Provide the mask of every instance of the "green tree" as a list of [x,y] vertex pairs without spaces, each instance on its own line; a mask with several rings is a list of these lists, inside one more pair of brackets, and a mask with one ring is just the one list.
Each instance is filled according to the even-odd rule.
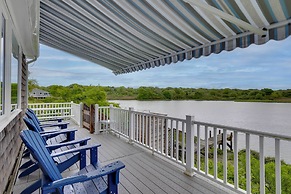
[[36,88],[40,88],[39,87],[37,80],[33,79],[29,79],[28,82],[28,89],[31,93],[32,89]]

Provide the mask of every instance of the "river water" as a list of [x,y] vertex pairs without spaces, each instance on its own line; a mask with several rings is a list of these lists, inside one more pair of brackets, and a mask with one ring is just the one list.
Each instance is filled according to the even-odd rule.
[[[169,116],[185,119],[187,115],[195,116],[195,120],[200,121],[207,122],[235,127],[244,128],[259,131],[269,132],[277,134],[282,134],[291,136],[291,103],[266,103],[244,102],[218,101],[147,101],[125,100],[116,100],[115,102],[119,103],[122,108],[132,107],[136,110],[140,111],[149,110],[153,112],[163,113]],[[286,162],[291,164],[291,142],[282,141],[281,146],[281,158],[285,160]],[[265,153],[269,156],[274,156],[274,140],[266,138],[265,143]],[[258,151],[258,137],[254,136],[251,136],[251,148]],[[239,148],[245,148],[245,137],[243,134],[239,134]]]

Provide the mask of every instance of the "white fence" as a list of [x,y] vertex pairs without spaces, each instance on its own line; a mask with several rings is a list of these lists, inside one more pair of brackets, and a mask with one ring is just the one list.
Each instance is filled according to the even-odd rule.
[[46,119],[59,117],[62,118],[70,118],[73,116],[72,111],[72,104],[74,103],[30,103],[29,105],[28,103],[28,108],[31,108],[36,114],[40,119]]
[[[114,132],[123,136],[129,140],[129,142],[136,143],[152,151],[185,167],[185,173],[189,175],[197,173],[237,192],[244,193],[252,193],[252,176],[257,172],[251,172],[252,159],[251,146],[251,139],[258,139],[259,163],[260,184],[259,193],[265,193],[266,180],[265,171],[265,149],[266,139],[268,139],[267,143],[273,143],[275,148],[275,168],[274,172],[275,178],[275,193],[281,193],[282,182],[281,175],[281,157],[280,153],[282,141],[291,141],[291,136],[286,136],[227,126],[195,121],[194,117],[188,116],[184,119],[173,118],[163,115],[134,111],[131,107],[129,110],[111,107],[102,107],[102,111],[107,113],[106,122],[106,128],[110,128]],[[239,177],[239,160],[245,161],[245,177]],[[239,139],[243,139],[244,145],[238,145]],[[245,185],[244,189],[240,188],[240,185]]]
[[[274,150],[273,156],[275,161],[273,177],[274,181],[274,193],[280,194],[282,190],[281,165],[281,147],[285,146],[287,141],[291,145],[291,136],[260,132],[252,130],[220,125],[197,121],[191,116],[186,116],[186,119],[173,118],[165,115],[148,112],[140,112],[133,109],[126,109],[116,108],[112,106],[108,107],[100,107],[96,104],[95,109],[95,131],[98,132],[106,130],[110,130],[128,139],[129,142],[138,144],[150,150],[154,153],[173,161],[185,167],[185,173],[189,175],[197,173],[237,192],[244,193],[252,193],[252,180],[253,176],[259,176],[260,184],[259,193],[266,193],[266,185],[270,185],[270,180],[266,181],[266,144],[273,144]],[[66,103],[43,103],[39,104],[28,104],[41,118],[62,117],[70,117],[78,124],[82,123],[82,104]],[[253,157],[251,149],[253,141],[258,144],[258,155],[259,161],[258,168],[252,173]],[[243,165],[244,171],[244,176],[238,174]],[[241,185],[244,185],[242,190]]]

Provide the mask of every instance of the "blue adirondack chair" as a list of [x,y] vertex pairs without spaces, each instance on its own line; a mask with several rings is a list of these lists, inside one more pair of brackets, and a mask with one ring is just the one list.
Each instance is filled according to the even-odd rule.
[[[93,166],[98,164],[98,149],[101,145],[100,144],[92,145],[86,145],[88,140],[91,138],[87,138],[82,140],[75,140],[75,141],[58,144],[50,145],[46,145],[42,137],[37,133],[33,132],[34,136],[38,136],[38,138],[31,141],[33,141],[38,140],[33,144],[37,145],[39,142],[43,142],[37,146],[41,146],[45,145],[45,149],[46,149],[53,159],[54,163],[56,163],[59,171],[62,172],[69,168],[70,167],[74,164],[79,161],[80,165],[79,163],[80,170],[84,168],[86,165],[86,150],[90,150],[90,162]],[[38,180],[32,184],[22,191],[22,194],[29,194],[33,192],[41,187],[41,180]],[[79,144],[82,146],[71,149],[69,149],[64,151],[52,153],[52,150],[57,149],[61,147],[71,145],[75,143]],[[32,166],[31,165],[32,170],[35,170],[39,168],[38,164],[34,162]],[[31,130],[23,130],[23,134],[30,133],[25,131],[30,131],[32,132]],[[65,155],[66,156],[70,155],[72,157],[60,157]],[[61,160],[58,158],[67,158]]]
[[47,123],[41,124],[41,123],[38,119],[35,113],[31,110],[32,111],[27,110],[26,113],[27,117],[31,119],[32,119],[35,124],[40,126],[41,128],[54,127],[58,127],[62,129],[68,128],[67,127],[69,124],[69,122],[59,122]]
[[50,155],[43,142],[40,136],[36,133],[30,130],[23,130],[20,135],[24,143],[30,151],[37,162],[43,173],[42,180],[41,190],[43,194],[50,193],[114,193],[118,193],[119,173],[121,169],[125,167],[125,166],[121,161],[117,161],[102,167],[99,167],[98,164],[93,162],[89,165],[85,167],[76,175],[69,177],[63,178],[60,171],[56,165],[53,160],[53,155]]
[[55,137],[57,135],[62,135],[63,138],[66,138],[62,141],[67,141],[74,140],[75,138],[75,131],[78,131],[75,129],[61,129],[63,130],[58,129],[50,130],[46,130],[46,131],[33,121],[34,120],[27,117],[23,117],[23,119],[25,123],[29,129],[35,131],[39,133],[47,138]]
[[[90,138],[86,138],[78,140],[75,140],[75,131],[77,130],[67,130],[67,129],[59,131],[49,133],[45,133],[39,132],[37,127],[33,124],[31,120],[27,118],[23,118],[24,121],[30,130],[32,130],[38,132],[41,136],[46,146],[48,144],[48,148],[51,152],[61,147],[72,148],[76,147],[77,145],[84,146],[82,145],[87,145],[88,140],[90,140]],[[21,165],[19,169],[25,169],[21,174],[20,172],[19,178],[26,176],[38,169],[37,165],[34,164],[33,161],[29,160],[28,161]],[[53,140],[55,141],[49,141],[50,138],[54,138],[60,135],[65,135],[59,138],[59,139],[63,140],[58,142],[59,141]],[[24,157],[26,157],[30,155],[30,154],[29,150],[25,150],[23,156]],[[55,145],[50,145],[50,144],[54,144]]]
[[[56,118],[58,117],[54,118],[45,119],[41,120],[39,119],[37,120],[41,123],[40,124],[43,122],[47,122],[52,121],[62,122],[63,120],[63,118]],[[27,111],[32,113],[32,114],[36,115],[34,111],[32,109],[28,108],[27,107]]]

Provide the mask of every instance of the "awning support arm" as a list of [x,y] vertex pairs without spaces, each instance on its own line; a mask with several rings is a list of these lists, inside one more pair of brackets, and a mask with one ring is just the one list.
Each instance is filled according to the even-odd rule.
[[182,0],[185,2],[203,9],[217,16],[241,27],[254,33],[262,36],[266,35],[267,32],[259,28],[255,27],[248,23],[231,15],[220,10],[214,7],[209,5],[210,4],[202,3],[201,1],[193,0]]

